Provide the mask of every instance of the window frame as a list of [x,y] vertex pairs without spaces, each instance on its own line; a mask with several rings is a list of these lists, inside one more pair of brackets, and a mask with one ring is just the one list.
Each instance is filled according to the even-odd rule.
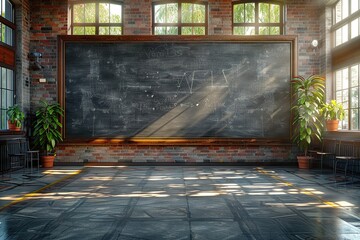
[[[254,27],[255,29],[255,35],[265,36],[263,34],[259,34],[259,31],[260,27],[279,27],[281,32],[277,35],[283,35],[284,33],[284,28],[285,5],[284,1],[280,1],[274,0],[270,1],[260,0],[240,0],[236,1],[232,1],[232,32],[233,36],[238,34],[234,34],[234,28],[237,27]],[[255,22],[253,23],[235,23],[234,20],[234,6],[238,4],[245,4],[247,3],[254,3],[255,5]],[[279,5],[280,9],[280,22],[278,23],[260,23],[259,20],[259,5],[260,3],[273,4]]]
[[[8,44],[0,40],[0,50],[3,56],[0,60],[0,90],[1,94],[0,105],[0,130],[8,129],[7,126],[7,117],[6,112],[7,108],[16,104],[16,75],[15,69],[16,65],[15,60],[16,44],[16,40],[15,42],[16,37],[15,10],[15,5],[13,1],[9,0],[12,6],[12,21],[11,21],[0,15],[0,23],[12,29],[12,41],[11,45]],[[2,100],[4,96],[2,95],[4,90],[6,95],[5,97],[6,101],[5,108],[3,108],[3,104]],[[12,83],[9,89],[8,71],[11,71],[11,81]],[[2,86],[3,81],[2,76],[3,78],[3,71],[5,71],[5,85],[7,86]],[[11,98],[11,103],[8,103],[9,98]],[[4,123],[3,119],[6,119]]]
[[[158,27],[177,27],[177,35],[183,35],[182,32],[182,27],[203,27],[205,28],[205,32],[204,36],[208,35],[208,18],[209,14],[208,3],[207,1],[202,1],[180,0],[176,1],[172,0],[167,0],[169,1],[153,1],[152,4],[152,35],[156,35],[160,36],[163,34],[155,34],[155,28]],[[205,22],[203,23],[182,23],[181,20],[181,13],[182,3],[197,4],[206,6],[205,7]],[[155,6],[157,5],[168,4],[172,4],[170,3],[174,3],[178,4],[178,19],[177,23],[156,23],[155,20]],[[168,35],[170,34],[166,34],[164,35]]]
[[[357,89],[359,92],[360,86],[351,86],[352,78],[351,80],[352,74],[351,69],[355,66],[360,66],[360,50],[358,47],[360,43],[360,34],[352,38],[351,37],[351,24],[353,20],[360,18],[360,0],[359,3],[359,9],[352,13],[351,5],[349,5],[347,16],[336,22],[336,7],[340,0],[334,3],[331,7],[332,15],[330,31],[331,41],[332,84],[332,99],[340,100],[337,95],[340,94],[342,98],[339,102],[343,103],[345,98],[348,105],[345,109],[344,105],[345,113],[345,118],[339,125],[339,129],[343,131],[356,132],[360,132],[360,126],[354,129],[352,122],[353,117],[353,113],[357,111],[358,113],[357,120],[360,116],[360,106],[354,108],[353,101],[355,95],[352,95],[353,91]],[[347,41],[342,40],[340,44],[336,45],[336,31],[343,27],[347,27],[348,32],[347,35]],[[347,71],[347,75],[341,74],[341,80],[343,84],[344,78],[347,78],[347,87],[339,89],[337,85],[339,71],[343,72],[344,70]],[[360,84],[360,76],[358,76],[358,84]],[[350,4],[350,0],[346,0]],[[360,25],[359,27],[359,34],[360,32]],[[357,124],[360,124],[358,120]],[[358,73],[359,75],[359,68]]]
[[[335,70],[333,74],[334,82],[334,98],[340,103],[344,104],[343,98],[345,98],[347,103],[347,107],[344,105],[345,115],[345,119],[339,122],[339,129],[346,131],[360,131],[360,124],[359,120],[360,112],[360,99],[357,95],[358,101],[356,108],[353,105],[352,90],[357,90],[359,96],[360,82],[360,61],[339,68]],[[346,76],[347,82],[347,88],[343,88],[337,89],[337,83],[336,85],[337,78],[337,74],[339,71],[342,76],[341,81],[343,84],[343,71],[347,72]],[[357,67],[357,85],[352,86],[352,74],[351,70],[353,67]],[[352,111],[357,109],[358,113],[357,128],[354,129],[352,118]],[[340,93],[342,100],[338,99],[337,93]],[[346,96],[343,96],[344,92],[347,93]]]
[[[70,35],[77,35],[79,34],[74,34],[74,27],[95,27],[95,34],[92,35],[100,35],[99,32],[100,27],[121,27],[121,35],[124,35],[124,5],[122,1],[114,1],[110,0],[108,1],[104,1],[88,0],[82,1],[76,0],[78,1],[73,1],[69,3],[69,14],[67,15],[70,15],[69,27],[68,31]],[[102,4],[100,3],[113,4],[120,5],[121,7],[121,23],[100,23],[99,18],[99,4]],[[75,23],[74,20],[74,5],[81,4],[89,4],[94,2],[95,6],[95,22],[93,23]],[[110,34],[103,34],[106,36],[112,35]],[[119,36],[119,35],[115,35],[115,36]],[[82,34],[85,35],[87,34]]]
[[[348,16],[342,19],[338,22],[336,22],[336,7],[339,2],[344,0],[339,0],[333,4],[332,9],[332,25],[330,29],[331,35],[331,44],[332,48],[336,48],[349,42],[354,41],[352,40],[360,37],[360,19],[359,20],[359,24],[358,29],[359,33],[357,37],[351,38],[352,29],[351,25],[352,21],[356,20],[356,19],[360,18],[360,1],[359,2],[359,8],[356,12],[352,13],[351,12],[351,8],[349,4],[348,12]],[[337,45],[336,44],[336,31],[341,29],[341,28],[346,26],[346,24],[348,29],[347,38],[348,40]],[[350,3],[351,0],[346,0]]]
[[12,17],[13,22],[0,15],[0,23],[12,29],[12,43],[11,45],[4,42],[0,40],[0,44],[4,46],[12,49],[15,51],[16,46],[15,45],[15,34],[16,30],[15,19],[15,5],[12,0],[7,0],[11,3],[12,7]]

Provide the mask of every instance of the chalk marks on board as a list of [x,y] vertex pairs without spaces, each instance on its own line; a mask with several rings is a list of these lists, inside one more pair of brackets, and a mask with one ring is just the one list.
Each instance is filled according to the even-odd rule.
[[163,58],[174,57],[179,57],[183,55],[183,51],[186,50],[190,49],[189,48],[182,46],[176,45],[170,43],[166,43],[153,47],[151,47],[144,49],[144,53],[147,59],[155,58],[158,59],[158,58],[165,59]]
[[[82,44],[69,42],[66,46],[66,62],[65,71],[66,131],[67,137],[79,138],[92,137],[228,137],[287,137],[289,133],[289,108],[289,104],[290,54],[290,45],[286,43],[282,44],[266,43],[247,44],[243,43],[179,43],[121,42],[117,44],[95,43]],[[281,62],[273,61],[275,57]]]

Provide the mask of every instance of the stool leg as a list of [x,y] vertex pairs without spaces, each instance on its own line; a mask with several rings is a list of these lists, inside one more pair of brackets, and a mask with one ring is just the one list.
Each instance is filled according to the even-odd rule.
[[324,155],[321,155],[320,159],[321,165],[321,173],[323,170],[323,159]]
[[354,179],[354,163],[355,163],[353,159],[352,161],[352,176],[351,180],[353,183]]
[[38,173],[40,173],[40,156],[39,152],[36,153],[37,157],[37,165]]
[[346,180],[347,174],[347,170],[349,161],[347,158],[345,168],[345,182]]
[[33,172],[33,158],[31,157],[33,157],[31,153],[30,164],[30,169],[31,175]]
[[335,183],[337,180],[336,178],[337,174],[336,176],[337,172],[337,163],[340,161],[337,159],[335,159],[334,168],[334,173]]

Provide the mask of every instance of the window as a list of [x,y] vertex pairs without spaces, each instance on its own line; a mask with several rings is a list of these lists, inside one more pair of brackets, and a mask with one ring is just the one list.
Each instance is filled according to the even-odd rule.
[[153,4],[153,34],[158,35],[207,35],[207,15],[208,17],[207,5],[206,3],[196,2],[196,3],[177,1],[178,2],[156,3]]
[[258,1],[237,1],[233,3],[233,35],[278,35],[283,34],[283,5],[281,2],[271,1],[262,2]]
[[7,117],[6,112],[7,108],[14,105],[15,88],[14,73],[15,52],[14,45],[14,35],[15,31],[14,16],[14,8],[12,3],[8,0],[0,0],[0,8],[1,12],[0,19],[0,29],[1,27],[0,36],[0,53],[5,52],[4,56],[0,60],[0,125],[0,129],[7,129]]
[[2,67],[0,67],[1,81],[0,85],[1,97],[0,101],[1,103],[0,109],[1,113],[0,126],[1,129],[6,129],[7,127],[7,117],[6,112],[7,108],[14,105],[14,93],[15,95],[14,88],[14,75],[13,70]]
[[77,35],[121,35],[123,32],[123,19],[122,21],[123,13],[122,4],[107,2],[108,3],[90,2],[85,3],[75,3],[70,5],[71,22],[70,25],[70,34]]
[[14,46],[14,32],[15,28],[14,21],[14,11],[12,3],[8,0],[0,0],[1,4],[0,8],[1,12],[0,21],[0,26],[1,32],[0,41],[5,44],[10,46]]
[[349,41],[350,40],[355,38],[359,36],[360,28],[360,0],[339,0],[335,5],[333,12],[333,26],[332,31],[334,34],[334,38],[335,46],[338,46]]
[[360,52],[358,47],[360,42],[359,32],[360,10],[360,0],[339,0],[334,4],[333,11],[332,26],[331,30],[333,37],[332,62],[332,67],[337,70],[333,73],[335,93],[333,98],[342,103],[346,113],[345,118],[341,123],[340,128],[346,130],[360,130],[359,113],[360,115],[359,90],[360,80],[359,78],[360,64],[358,56]]
[[346,113],[345,118],[342,122],[340,127],[341,129],[356,130],[360,130],[359,115],[360,106],[359,103],[359,90],[360,82],[359,74],[360,64],[355,64],[348,67],[343,68],[335,72],[335,92],[336,100],[342,103]]

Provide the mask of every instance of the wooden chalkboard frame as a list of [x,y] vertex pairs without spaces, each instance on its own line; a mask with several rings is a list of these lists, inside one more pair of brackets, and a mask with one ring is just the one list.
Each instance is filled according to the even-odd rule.
[[[150,36],[139,35],[129,36],[86,36],[64,35],[58,35],[58,99],[61,106],[66,110],[65,97],[65,52],[67,43],[107,43],[134,42],[205,42],[253,43],[289,43],[291,47],[291,65],[290,76],[297,76],[297,36],[290,35],[282,36],[215,36]],[[177,137],[153,138],[155,137],[147,138],[102,138],[74,139],[67,138],[65,134],[66,126],[66,115],[60,120],[63,124],[62,134],[66,143],[79,144],[113,144],[117,145],[128,144],[151,145],[214,145],[223,144],[230,145],[249,144],[256,145],[260,143],[265,143],[268,145],[280,143],[290,143],[291,130],[290,128],[289,138],[284,139],[252,138],[181,138]]]

